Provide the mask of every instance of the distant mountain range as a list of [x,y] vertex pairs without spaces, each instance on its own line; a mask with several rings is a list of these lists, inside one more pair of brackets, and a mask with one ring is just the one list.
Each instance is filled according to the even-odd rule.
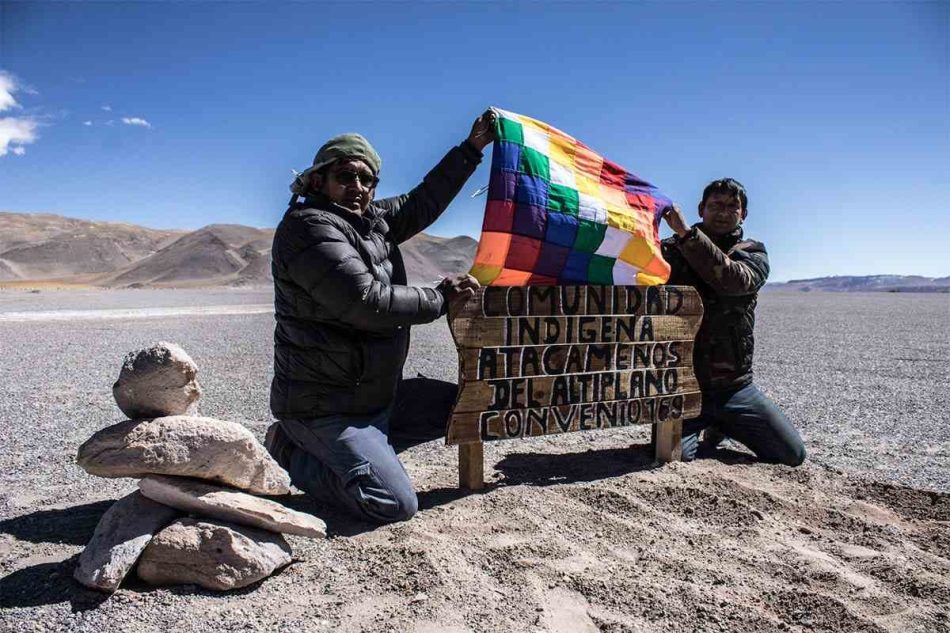
[[[130,224],[96,222],[54,215],[0,212],[0,286],[23,286],[182,287],[267,284],[271,282],[271,247],[274,230],[227,224],[213,224],[194,231],[156,230]],[[421,234],[401,246],[411,283],[428,283],[443,275],[469,270],[477,242],[468,236],[445,238]]]
[[836,276],[797,280],[792,280],[782,283],[770,283],[765,288],[771,290],[790,290],[806,292],[812,291],[835,292],[929,292],[950,293],[950,277],[943,277],[937,278],[918,276],[890,275],[873,275],[871,276]]
[[[130,224],[87,221],[50,214],[0,212],[0,286],[190,287],[233,285],[262,285],[271,283],[271,245],[275,230],[228,224],[213,224],[194,231],[152,229]],[[449,238],[420,234],[401,246],[410,282],[418,284],[433,282],[442,275],[468,271],[478,243],[468,236]],[[950,277],[935,278],[918,276],[875,275],[871,276],[835,276],[768,284],[765,290],[841,292],[950,292]]]

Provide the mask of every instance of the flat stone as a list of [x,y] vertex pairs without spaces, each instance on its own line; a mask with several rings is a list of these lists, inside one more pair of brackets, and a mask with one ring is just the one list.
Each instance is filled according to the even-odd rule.
[[138,419],[182,415],[196,415],[197,404],[202,392],[196,377],[198,369],[196,364],[182,348],[174,343],[158,342],[146,348],[130,352],[125,358],[118,378],[113,387],[113,394],[117,404],[124,414],[131,419]]
[[257,497],[236,490],[224,488],[198,480],[150,475],[140,480],[139,485],[142,494],[153,500],[189,513],[193,513],[216,519],[264,529],[275,532],[318,538],[326,538],[326,523],[317,517],[290,509],[274,501]]
[[130,420],[113,425],[97,432],[78,449],[77,462],[88,473],[104,477],[140,477],[150,474],[175,475],[209,480],[262,495],[280,495],[289,493],[290,480],[288,475],[267,452],[250,431],[239,424],[205,417],[171,416],[146,420]]
[[253,528],[218,522],[189,519],[180,519],[155,536],[142,554],[137,569],[137,574],[143,581],[155,585],[195,584],[211,590],[229,590],[244,587],[265,578],[281,567],[291,563],[291,549],[281,535]]
[[170,524],[180,514],[177,510],[147,498],[137,491],[116,501],[102,516],[91,539],[81,554],[73,577],[84,586],[110,593],[116,591],[154,535]]

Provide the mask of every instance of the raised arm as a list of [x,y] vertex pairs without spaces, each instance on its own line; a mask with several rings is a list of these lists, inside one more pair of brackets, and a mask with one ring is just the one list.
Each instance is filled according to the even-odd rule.
[[725,253],[698,227],[688,227],[679,209],[674,206],[664,211],[664,218],[677,236],[673,247],[687,264],[711,287],[720,294],[736,296],[756,293],[765,283],[770,272],[768,257],[764,244],[754,241],[741,242]]
[[483,148],[494,139],[494,114],[489,110],[476,119],[468,138],[458,146],[451,149],[439,163],[428,173],[420,184],[407,194],[377,201],[376,205],[382,209],[395,241],[401,243],[409,239],[433,223],[449,205],[481,161]]
[[695,272],[708,284],[720,294],[736,296],[756,293],[764,286],[769,274],[769,263],[767,253],[762,243],[753,241],[740,242],[726,253],[717,246],[698,228],[694,227],[695,235],[679,241],[679,251]]

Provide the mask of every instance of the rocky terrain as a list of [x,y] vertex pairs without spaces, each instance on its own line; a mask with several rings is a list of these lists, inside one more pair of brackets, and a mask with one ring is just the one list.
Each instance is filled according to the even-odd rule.
[[813,291],[838,292],[893,292],[944,293],[950,292],[950,276],[942,277],[931,277],[908,275],[872,275],[868,276],[837,276],[792,280],[781,283],[770,283],[765,287],[769,290],[793,290],[806,292]]
[[[655,467],[646,449],[648,431],[639,428],[493,443],[486,447],[487,490],[466,496],[457,489],[457,452],[433,441],[402,454],[420,494],[420,513],[408,523],[378,528],[351,520],[298,494],[273,498],[283,505],[326,519],[327,540],[286,535],[295,559],[278,574],[226,595],[191,586],[154,588],[132,577],[111,597],[84,588],[72,579],[80,554],[106,510],[136,488],[135,480],[93,478],[75,465],[76,450],[91,434],[122,420],[110,393],[123,352],[162,339],[178,341],[201,367],[201,415],[240,422],[261,441],[271,420],[267,404],[272,352],[273,316],[239,312],[244,304],[268,304],[269,293],[244,289],[204,291],[0,292],[0,314],[34,312],[42,318],[5,320],[0,327],[0,409],[5,450],[0,453],[0,626],[2,631],[464,631],[950,631],[950,442],[946,437],[950,356],[946,295],[772,292],[761,297],[757,323],[757,381],[801,429],[810,457],[799,469],[755,464],[736,445],[720,452],[718,459]],[[457,370],[455,351],[444,321],[416,328],[406,373],[453,380]],[[235,312],[204,316],[191,313],[195,305],[230,305]],[[49,320],[61,308],[74,312],[69,321]],[[148,316],[157,305],[179,312]],[[123,319],[104,315],[103,310],[125,310]]]

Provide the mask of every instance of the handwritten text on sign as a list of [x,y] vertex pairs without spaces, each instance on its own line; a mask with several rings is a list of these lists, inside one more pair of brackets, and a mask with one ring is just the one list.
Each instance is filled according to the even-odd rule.
[[692,369],[692,344],[702,316],[702,305],[697,293],[689,287],[580,286],[485,287],[461,309],[450,315],[450,326],[460,354],[460,389],[447,434],[449,444],[492,440],[649,423],[692,416],[699,413],[699,390]]

